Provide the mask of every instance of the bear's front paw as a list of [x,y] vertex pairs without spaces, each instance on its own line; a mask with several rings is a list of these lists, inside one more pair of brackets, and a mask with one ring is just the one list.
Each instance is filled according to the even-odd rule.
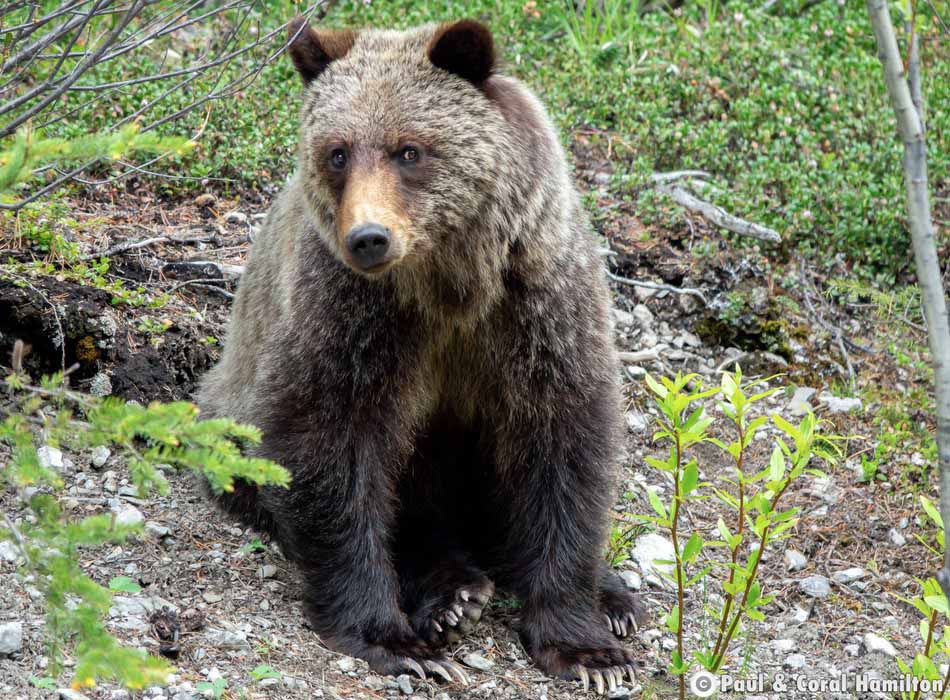
[[376,673],[390,675],[398,675],[411,672],[424,680],[428,678],[438,678],[450,683],[457,682],[463,685],[469,685],[469,677],[459,665],[448,659],[417,637],[399,637],[380,639],[362,643],[355,648],[352,655],[365,659]]
[[613,690],[624,684],[624,676],[629,678],[631,684],[635,684],[635,659],[631,651],[624,648],[610,635],[598,628],[591,628],[582,641],[532,641],[531,630],[522,630],[522,642],[537,666],[549,675],[566,680],[579,680],[586,692],[592,684],[598,694],[604,694],[605,690]]

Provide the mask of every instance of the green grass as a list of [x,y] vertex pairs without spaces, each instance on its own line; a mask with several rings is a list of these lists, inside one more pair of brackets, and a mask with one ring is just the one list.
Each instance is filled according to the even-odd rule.
[[[836,3],[822,3],[798,18],[763,14],[748,3],[693,2],[680,14],[654,13],[640,18],[617,11],[605,20],[584,13],[576,21],[558,1],[539,2],[537,18],[520,0],[372,1],[338,1],[325,22],[330,25],[399,27],[466,16],[487,21],[494,30],[506,70],[525,80],[547,103],[568,144],[575,129],[593,130],[604,147],[609,143],[617,171],[616,190],[625,196],[653,200],[642,187],[651,172],[700,167],[714,174],[722,189],[715,201],[732,211],[778,229],[784,236],[783,253],[801,252],[820,262],[841,256],[859,266],[862,274],[888,283],[902,277],[910,266],[901,174],[901,151],[863,3],[850,2],[841,20]],[[160,164],[162,170],[200,179],[163,183],[170,192],[201,187],[200,178],[227,178],[238,188],[277,185],[292,168],[300,85],[286,57],[266,67],[258,79],[234,98],[215,102],[209,115],[198,111],[165,131],[191,135],[208,119],[197,154]],[[950,112],[937,106],[950,104],[950,63],[946,38],[933,35],[923,41],[925,93],[929,106],[930,169],[935,185],[947,190],[950,158]],[[89,106],[53,130],[70,136],[105,127],[115,113],[126,114],[161,89],[156,84],[130,87],[115,104]],[[122,66],[123,78],[147,74],[165,53],[160,45],[132,56]],[[288,2],[262,6],[259,17],[265,30],[283,20]],[[175,112],[191,95],[176,95],[158,106],[151,118]],[[645,216],[657,209],[644,200]],[[604,0],[609,13],[619,0]]]

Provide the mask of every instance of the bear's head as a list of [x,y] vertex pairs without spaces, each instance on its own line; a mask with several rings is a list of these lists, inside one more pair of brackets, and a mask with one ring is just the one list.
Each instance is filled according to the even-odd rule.
[[560,204],[546,202],[539,190],[562,191],[563,160],[544,111],[534,97],[515,80],[496,75],[493,39],[487,27],[468,20],[400,32],[381,30],[341,31],[314,29],[300,17],[290,25],[290,55],[306,87],[302,112],[298,169],[310,213],[327,245],[346,265],[364,276],[380,278],[392,275],[439,280],[436,294],[466,303],[485,278],[501,280],[523,219],[539,222]]

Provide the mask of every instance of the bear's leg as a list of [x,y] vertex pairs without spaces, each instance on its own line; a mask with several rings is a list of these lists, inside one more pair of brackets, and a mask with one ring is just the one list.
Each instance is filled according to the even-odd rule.
[[637,595],[628,589],[621,578],[604,562],[602,569],[600,585],[600,601],[608,629],[621,638],[626,637],[631,632],[636,633],[642,625],[646,623],[648,616]]
[[401,585],[403,605],[416,632],[435,649],[456,641],[473,629],[494,593],[494,584],[482,570],[475,566],[468,554],[449,541],[426,540],[412,537],[413,550],[400,557],[398,567]]
[[500,426],[495,457],[500,481],[498,492],[505,495],[507,506],[505,554],[500,564],[504,573],[501,585],[512,588],[525,604],[519,631],[525,648],[539,667],[553,676],[580,680],[586,688],[592,682],[600,693],[621,683],[625,674],[633,679],[635,660],[631,651],[621,646],[605,623],[605,614],[601,604],[602,555],[607,512],[612,501],[611,463],[615,456],[615,405],[610,399],[613,387],[605,382],[587,391],[558,396],[542,403],[535,400]]

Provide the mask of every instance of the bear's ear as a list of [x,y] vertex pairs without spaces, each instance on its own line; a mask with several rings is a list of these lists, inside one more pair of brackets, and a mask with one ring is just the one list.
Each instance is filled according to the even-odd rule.
[[298,16],[288,24],[289,54],[304,83],[308,84],[318,77],[332,61],[345,56],[355,42],[356,32],[349,30],[324,30],[318,31],[310,27],[305,17]]
[[477,86],[481,86],[493,71],[495,64],[494,42],[490,30],[483,25],[473,20],[462,20],[457,22],[441,25],[436,31],[429,45],[428,53],[430,61],[436,66],[465,79]]

